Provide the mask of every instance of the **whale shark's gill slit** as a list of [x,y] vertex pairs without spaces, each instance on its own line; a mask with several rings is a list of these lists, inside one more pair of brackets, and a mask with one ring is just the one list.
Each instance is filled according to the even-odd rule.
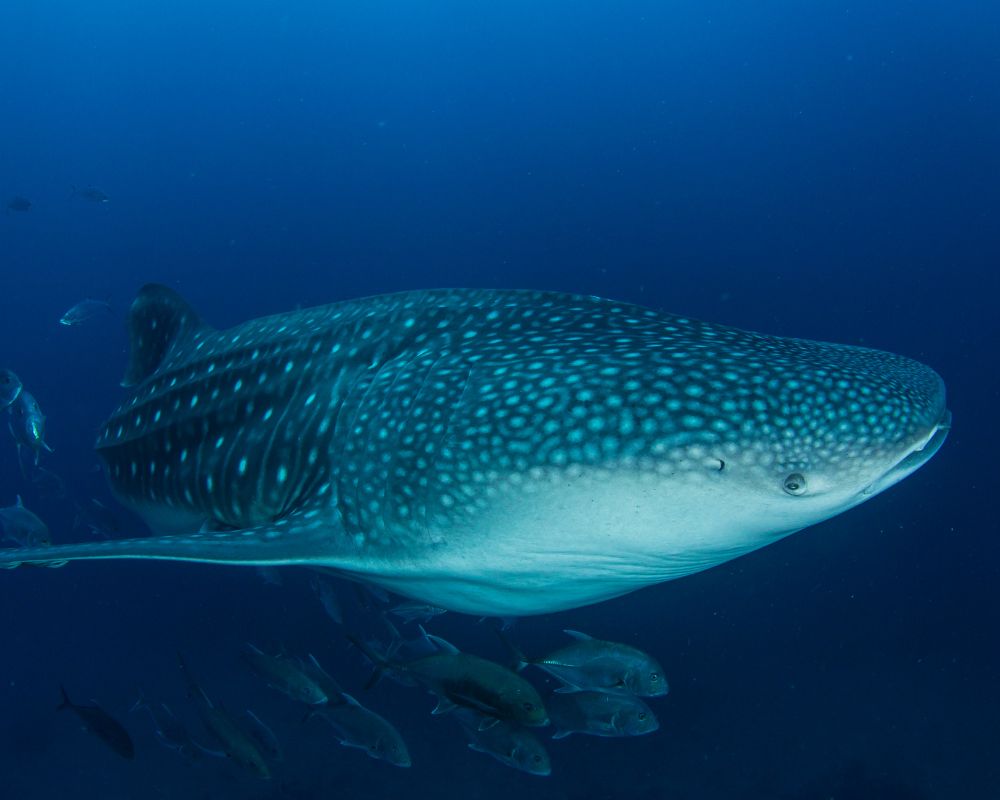
[[30,548],[0,549],[0,568],[11,568],[23,565],[48,565],[54,562],[118,559],[140,559],[252,565],[283,565],[306,564],[316,561],[318,554],[330,551],[338,527],[322,514],[314,511],[297,513],[281,520],[255,527],[235,530],[204,530],[196,533]]

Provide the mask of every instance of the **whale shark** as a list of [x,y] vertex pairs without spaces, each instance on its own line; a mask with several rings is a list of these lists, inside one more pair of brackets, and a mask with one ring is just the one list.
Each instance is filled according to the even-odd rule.
[[137,538],[2,551],[7,568],[26,563],[57,565],[84,559],[160,559],[261,566],[296,565],[324,569],[444,608],[479,615],[529,615],[574,608],[707,569],[846,511],[897,483],[933,457],[951,428],[943,381],[931,368],[905,357],[871,349],[753,333],[597,297],[534,291],[426,290],[369,297],[252,320],[227,330],[213,329],[177,292],[150,284],[140,291],[129,311],[130,357],[123,380],[128,396],[100,429],[96,446],[117,499],[141,514],[153,533]]

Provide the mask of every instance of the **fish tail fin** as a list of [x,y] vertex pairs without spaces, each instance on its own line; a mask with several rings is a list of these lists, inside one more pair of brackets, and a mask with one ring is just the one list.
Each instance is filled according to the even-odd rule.
[[347,637],[349,641],[363,653],[363,654],[374,666],[372,674],[365,685],[365,690],[370,689],[378,683],[386,669],[390,668],[392,664],[386,656],[378,652],[372,647],[353,634],[348,633]]
[[148,701],[140,687],[138,690],[138,697],[129,710],[131,714],[139,710],[144,709],[149,707]]
[[185,658],[181,652],[177,651],[178,664],[187,687],[187,694],[189,698],[202,702],[209,707],[213,706],[205,692],[196,681]]
[[511,655],[511,666],[515,671],[519,672],[526,668],[531,662],[519,647],[500,629],[496,629],[496,634]]
[[389,633],[390,639],[385,655],[388,660],[394,658],[405,642],[401,634],[385,613],[382,613],[381,618]]
[[72,702],[64,686],[60,683],[61,700],[60,704],[57,706],[57,710],[63,710],[72,707]]

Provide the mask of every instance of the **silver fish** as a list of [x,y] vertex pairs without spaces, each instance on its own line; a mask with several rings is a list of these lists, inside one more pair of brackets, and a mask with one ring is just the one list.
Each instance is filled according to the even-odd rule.
[[285,581],[279,568],[262,566],[256,568],[257,576],[267,585],[277,587],[282,587]]
[[538,667],[564,683],[564,688],[556,691],[576,691],[581,690],[612,691],[623,690],[638,696],[649,697],[666,695],[669,687],[662,667],[656,659],[643,651],[629,645],[596,639],[581,632],[568,629],[564,631],[574,641],[540,658],[528,659],[504,637],[500,636],[515,653],[519,671],[530,664]]
[[84,299],[73,306],[64,313],[59,321],[61,325],[68,326],[74,326],[82,324],[99,315],[111,312],[111,306],[109,302],[105,301],[90,299]]
[[114,511],[96,498],[91,497],[89,501],[77,506],[74,521],[74,529],[84,528],[93,536],[106,539],[111,538],[119,533],[121,529],[121,525]]
[[43,450],[52,453],[54,449],[45,442],[45,433],[46,419],[36,399],[26,389],[22,389],[9,409],[10,416],[8,427],[17,445],[19,461],[21,456],[21,448],[24,447],[33,453],[34,464],[38,466],[40,459],[40,454]]
[[178,652],[178,658],[183,676],[188,686],[188,694],[196,706],[206,731],[215,739],[227,757],[244,770],[260,779],[269,779],[271,775],[266,759],[255,739],[220,705],[214,702],[196,681],[185,659]]
[[8,369],[0,370],[0,410],[10,407],[17,399],[23,388],[20,380],[15,373]]
[[13,506],[0,508],[0,525],[4,538],[17,544],[22,547],[49,547],[51,543],[51,537],[47,525],[36,515],[25,507],[19,494]]
[[456,716],[468,740],[469,749],[487,754],[508,766],[533,775],[546,776],[551,775],[551,764],[549,756],[544,746],[535,734],[525,728],[503,721],[490,720],[484,725],[484,717],[474,712],[463,709],[456,712]]
[[79,718],[87,731],[95,735],[117,754],[128,760],[134,759],[135,752],[133,741],[125,728],[108,713],[95,704],[85,705],[76,704],[70,698],[65,688],[60,686],[62,700],[57,710],[70,710]]
[[659,723],[654,713],[644,701],[627,693],[587,692],[555,694],[546,699],[555,733],[552,738],[561,739],[575,733],[604,737],[627,737],[644,735],[658,730]]
[[385,761],[397,767],[410,767],[412,762],[405,742],[392,724],[379,715],[363,706],[349,694],[343,694],[342,702],[313,711],[311,716],[318,716],[332,727],[341,745],[361,749],[372,758]]
[[264,680],[273,688],[297,701],[310,705],[319,705],[327,702],[327,696],[317,684],[307,675],[296,661],[288,657],[269,655],[249,643],[243,653],[244,660],[251,667],[252,671]]
[[108,203],[110,198],[105,192],[95,187],[86,187],[80,190],[76,186],[72,187],[71,197],[78,197],[100,205]]
[[421,291],[374,297],[257,319],[225,331],[212,330],[176,293],[162,286],[146,286],[128,313],[133,351],[124,381],[131,393],[100,430],[97,446],[117,495],[167,536],[61,546],[51,552],[27,549],[8,563],[97,558],[151,558],[252,565],[294,564],[330,568],[434,606],[476,615],[519,616],[579,607],[712,567],[852,508],[910,475],[940,448],[950,427],[943,382],[934,371],[910,359],[874,350],[750,333],[609,300],[552,293],[478,290]]
[[145,711],[153,723],[155,735],[160,744],[187,759],[194,760],[199,759],[205,750],[193,741],[183,723],[166,704],[150,702],[141,691],[140,696],[131,709],[132,712]]
[[442,608],[418,602],[405,602],[397,605],[391,609],[391,613],[399,617],[406,623],[426,622],[435,617],[446,613],[447,609]]
[[270,761],[282,761],[284,756],[280,741],[272,729],[251,710],[247,709],[245,713],[249,721],[248,730],[250,734],[256,742],[261,752]]
[[343,612],[335,590],[331,582],[319,577],[313,577],[309,585],[319,600],[325,612],[330,619],[338,625],[343,625]]

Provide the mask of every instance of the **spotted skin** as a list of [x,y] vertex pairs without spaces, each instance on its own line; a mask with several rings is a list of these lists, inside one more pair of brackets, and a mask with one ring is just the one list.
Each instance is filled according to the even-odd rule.
[[711,566],[850,508],[912,472],[938,449],[949,427],[942,381],[932,370],[907,358],[869,349],[760,335],[598,298],[539,292],[440,290],[380,296],[258,319],[222,332],[207,327],[181,298],[165,287],[147,286],[134,302],[129,320],[133,347],[125,382],[131,394],[104,426],[96,443],[117,496],[144,514],[153,528],[179,535],[54,548],[37,559],[143,557],[260,564],[304,563],[331,567],[442,607],[472,613],[539,613],[588,603]]

